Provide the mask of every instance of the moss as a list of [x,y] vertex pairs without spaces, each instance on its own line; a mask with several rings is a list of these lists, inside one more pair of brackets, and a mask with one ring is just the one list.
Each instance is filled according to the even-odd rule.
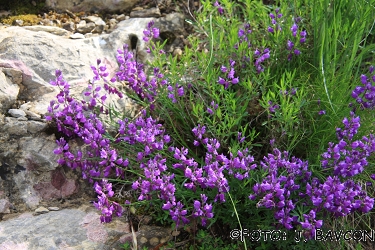
[[34,25],[39,24],[39,23],[42,19],[36,15],[32,14],[29,14],[25,15],[20,15],[7,17],[0,20],[2,23],[12,25],[15,20],[21,20],[24,22],[23,25]]
[[45,6],[45,0],[32,0],[34,1],[26,0],[14,0],[12,1],[8,1],[8,3],[5,3],[1,5],[2,8],[7,10],[11,10],[13,14],[13,15],[34,14],[38,14],[40,13],[44,10]]

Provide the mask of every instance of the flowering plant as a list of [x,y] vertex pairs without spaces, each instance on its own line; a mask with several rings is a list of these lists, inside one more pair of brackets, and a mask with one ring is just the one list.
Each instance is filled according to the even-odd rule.
[[[143,33],[148,53],[153,54],[154,60],[148,62],[148,67],[137,61],[126,44],[117,52],[118,70],[112,76],[100,59],[93,68],[94,80],[90,82],[82,100],[76,99],[70,95],[68,83],[63,80],[61,71],[56,70],[56,80],[50,83],[60,88],[60,92],[50,105],[47,119],[53,121],[65,137],[58,138],[55,153],[60,155],[59,163],[82,171],[82,177],[93,183],[98,200],[94,205],[102,212],[101,222],[110,222],[113,215],[121,216],[125,210],[149,206],[156,210],[156,220],[161,223],[173,223],[175,229],[197,222],[203,227],[227,226],[231,229],[247,227],[251,230],[268,229],[301,230],[306,239],[314,238],[316,230],[329,226],[335,219],[359,212],[368,213],[373,207],[375,201],[363,186],[367,182],[371,182],[370,175],[373,164],[369,161],[375,149],[375,135],[359,133],[359,127],[368,127],[370,114],[364,111],[373,107],[372,82],[364,75],[358,78],[361,82],[345,100],[355,99],[355,103],[348,105],[329,93],[333,86],[327,84],[337,72],[344,74],[339,67],[330,67],[315,58],[323,55],[322,51],[311,51],[311,45],[324,49],[323,43],[331,40],[316,31],[308,22],[320,20],[316,12],[329,7],[305,4],[316,16],[312,19],[297,5],[292,12],[283,4],[275,8],[251,1],[236,3],[229,1],[202,1],[203,7],[196,20],[197,29],[206,34],[208,44],[191,37],[183,55],[179,58],[166,54],[159,38],[160,33],[154,22],[150,22]],[[108,95],[124,96],[115,86],[115,82],[125,82],[131,91],[128,95],[142,107],[136,116],[127,116],[109,109]],[[80,138],[87,146],[84,152],[72,149],[68,141],[73,138]],[[132,190],[133,196],[115,200],[115,191]],[[109,115],[112,121],[110,130],[101,117]],[[353,36],[361,37],[369,26],[361,27]],[[332,58],[349,52],[343,48],[331,54]],[[345,70],[351,69],[363,58],[356,58]],[[346,2],[347,8],[334,8],[335,13],[349,9],[350,3]],[[244,246],[255,246],[259,243],[244,240]],[[331,124],[344,123],[335,130]],[[327,29],[331,23],[324,19]],[[350,83],[342,88],[351,89]],[[297,245],[288,240],[287,245]],[[322,67],[322,74],[315,70]],[[364,6],[360,11],[367,13]]]

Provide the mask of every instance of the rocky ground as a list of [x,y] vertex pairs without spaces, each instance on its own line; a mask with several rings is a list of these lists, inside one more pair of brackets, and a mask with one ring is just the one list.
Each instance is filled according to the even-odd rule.
[[[106,54],[112,56],[122,39],[120,35],[133,26],[133,18],[138,25],[142,25],[151,18],[156,18],[161,26],[167,27],[161,34],[169,41],[166,51],[177,56],[182,53],[184,45],[188,45],[186,38],[193,31],[186,21],[181,29],[181,17],[172,13],[183,13],[186,19],[192,18],[189,14],[200,7],[198,1],[161,1],[158,5],[153,1],[143,0],[129,12],[113,14],[89,13],[74,13],[68,10],[58,12],[50,10],[34,15],[18,15],[7,10],[0,10],[0,110],[0,250],[39,249],[121,249],[120,245],[126,242],[136,242],[139,247],[145,246],[150,249],[158,249],[172,239],[172,234],[169,228],[162,228],[153,225],[149,217],[145,216],[130,220],[127,215],[115,219],[111,224],[100,224],[99,213],[93,206],[92,201],[95,200],[95,195],[89,185],[82,180],[76,181],[77,175],[56,166],[56,156],[51,156],[55,138],[53,133],[49,132],[44,119],[45,103],[49,97],[56,94],[47,86],[52,77],[51,72],[58,67],[67,73],[68,80],[76,81],[77,87],[81,80],[77,80],[77,71],[83,76],[89,75],[89,64]],[[78,52],[81,61],[76,62],[73,54]],[[66,38],[78,41],[69,45]],[[102,48],[92,53],[89,48]],[[56,58],[47,53],[58,53]],[[132,222],[136,223],[132,232]],[[124,20],[130,20],[124,25]]]

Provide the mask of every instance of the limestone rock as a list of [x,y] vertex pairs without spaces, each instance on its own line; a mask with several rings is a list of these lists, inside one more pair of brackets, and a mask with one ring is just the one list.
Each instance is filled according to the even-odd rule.
[[6,199],[0,199],[0,214],[6,214],[10,213],[10,209],[11,203]]
[[5,125],[1,128],[0,129],[3,133],[7,133],[11,135],[21,136],[22,135],[26,135],[27,133],[27,123],[24,121],[20,121],[16,118],[12,117],[5,117]]
[[25,29],[36,32],[45,32],[60,36],[67,36],[71,33],[65,29],[57,27],[51,26],[47,26],[37,25],[35,26],[24,26]]
[[71,39],[84,39],[85,37],[86,36],[80,33],[76,33],[69,36]]
[[17,100],[20,88],[15,82],[10,79],[0,70],[0,109],[1,113],[5,113],[15,102]]
[[90,31],[93,33],[99,33],[99,35],[103,31],[106,24],[100,17],[94,16],[89,16],[85,18],[86,22],[90,23],[90,22],[95,24],[95,28],[92,30]]
[[46,129],[47,125],[46,123],[37,121],[28,121],[27,124],[27,128],[28,132],[34,134],[42,131]]
[[25,117],[26,115],[26,114],[23,110],[19,109],[9,109],[8,112],[11,116],[17,118],[21,117]]
[[145,9],[133,11],[130,13],[130,17],[132,18],[137,17],[142,17],[140,18],[147,17],[160,17],[161,15],[159,8],[151,8],[149,9]]
[[62,24],[62,28],[68,31],[73,32],[75,31],[75,26],[74,22],[66,22],[68,23],[64,23]]
[[82,0],[78,1],[72,0],[46,0],[46,7],[52,9],[63,11],[68,10],[75,13],[83,11],[92,12],[98,11],[103,12],[119,12],[128,11],[134,7],[138,0]]
[[40,207],[38,207],[38,208],[34,210],[34,215],[38,215],[48,213],[49,211],[48,209],[42,206]]
[[125,234],[129,233],[129,223],[126,222],[124,217],[115,217],[112,223],[100,223],[100,214],[91,206],[83,206],[77,209],[63,209],[59,211],[46,213],[34,216],[30,213],[24,213],[17,217],[9,219],[5,221],[0,221],[0,249],[10,249],[15,250],[20,249],[24,250],[39,249],[99,249],[104,250],[121,249],[119,239]]
[[87,23],[85,22],[87,21],[83,20],[79,22],[76,27],[77,32],[82,33],[82,34],[89,33],[95,28],[95,24],[90,22],[91,23]]

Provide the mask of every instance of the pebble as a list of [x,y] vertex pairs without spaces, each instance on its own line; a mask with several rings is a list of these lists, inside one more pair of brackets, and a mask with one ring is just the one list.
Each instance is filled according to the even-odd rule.
[[82,34],[80,33],[76,33],[69,36],[71,39],[83,39],[86,37]]
[[23,110],[19,109],[9,109],[8,112],[11,116],[17,118],[21,117],[25,117],[26,115],[26,114]]
[[41,119],[41,115],[35,113],[31,111],[26,110],[24,111],[29,118],[34,119]]
[[58,207],[48,207],[48,210],[51,211],[58,211],[61,209]]
[[34,214],[32,215],[38,215],[48,213],[49,211],[48,209],[42,206],[34,210]]

